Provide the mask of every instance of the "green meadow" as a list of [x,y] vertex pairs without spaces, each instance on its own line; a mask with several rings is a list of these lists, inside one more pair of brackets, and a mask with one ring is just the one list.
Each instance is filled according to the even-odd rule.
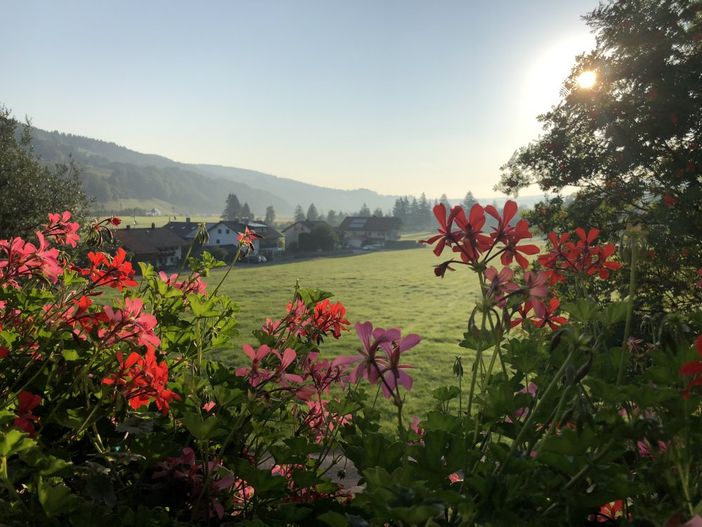
[[[220,290],[231,296],[239,306],[240,335],[234,339],[234,349],[224,351],[221,358],[238,363],[242,360],[241,344],[254,342],[251,331],[261,326],[267,317],[278,318],[283,315],[297,280],[302,286],[329,291],[347,307],[347,317],[352,323],[369,320],[377,327],[400,327],[403,333],[418,333],[423,342],[405,354],[405,362],[413,365],[414,387],[405,400],[410,413],[422,414],[432,402],[431,392],[434,388],[456,382],[451,370],[456,355],[462,356],[466,367],[470,365],[473,353],[457,345],[462,338],[468,315],[479,295],[478,281],[472,273],[462,268],[453,273],[449,272],[444,279],[435,277],[432,266],[440,262],[429,247],[405,250],[380,252],[334,258],[323,258],[293,263],[234,267]],[[329,356],[354,353],[360,344],[353,329],[338,341],[329,338],[321,349]],[[210,275],[208,283],[212,289],[220,280],[224,271],[218,270]]]

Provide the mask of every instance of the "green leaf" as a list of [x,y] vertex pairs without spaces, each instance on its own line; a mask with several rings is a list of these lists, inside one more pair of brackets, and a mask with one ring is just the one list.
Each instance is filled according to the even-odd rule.
[[432,395],[437,401],[441,403],[449,401],[458,397],[461,393],[458,387],[454,386],[443,386],[432,391]]
[[196,439],[201,440],[209,439],[213,436],[218,424],[218,419],[216,415],[203,420],[198,414],[191,413],[184,416],[183,421],[184,424],[188,430]]
[[74,510],[78,504],[78,499],[60,479],[53,478],[49,481],[45,481],[42,477],[39,477],[38,484],[38,495],[39,501],[46,514],[51,517]]
[[332,527],[347,527],[348,523],[347,517],[337,512],[330,511],[317,515],[317,519]]
[[30,449],[36,445],[36,442],[18,429],[12,429],[0,436],[0,456],[9,457]]
[[66,361],[75,361],[79,359],[80,358],[78,353],[77,350],[73,349],[65,349],[62,351],[62,355]]

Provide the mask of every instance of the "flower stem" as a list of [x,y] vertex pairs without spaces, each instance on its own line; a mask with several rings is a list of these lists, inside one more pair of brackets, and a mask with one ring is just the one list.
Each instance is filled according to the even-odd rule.
[[626,347],[631,331],[633,312],[633,308],[636,285],[636,270],[638,247],[637,241],[633,241],[631,247],[630,270],[629,281],[628,302],[622,348],[618,370],[616,384],[620,385],[623,380],[626,361]]
[[496,475],[500,475],[509,462],[530,426],[542,404],[548,397],[564,373],[571,361],[577,349],[574,345],[563,363],[549,384],[541,397],[523,425],[512,445],[504,463],[496,469]]

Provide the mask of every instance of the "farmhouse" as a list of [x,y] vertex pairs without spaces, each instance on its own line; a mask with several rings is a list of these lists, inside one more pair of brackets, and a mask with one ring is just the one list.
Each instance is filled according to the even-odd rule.
[[301,234],[309,234],[315,226],[322,224],[327,225],[326,221],[313,221],[306,220],[302,221],[298,221],[283,229],[282,232],[285,237],[285,248],[291,248],[298,247],[299,245]]
[[264,223],[252,221],[238,221],[227,221],[221,222],[226,226],[238,234],[244,232],[246,226],[262,237],[254,241],[254,254],[259,254],[271,258],[285,250],[285,240],[282,234],[272,227]]
[[[270,257],[284,250],[283,236],[276,230],[263,223],[244,220],[231,220],[233,221],[206,222],[205,227],[208,233],[208,240],[198,248],[206,248],[210,249],[218,247],[233,255],[238,247],[238,234],[244,232],[247,227],[263,237],[254,241],[254,249],[253,254],[260,254]],[[164,227],[177,235],[190,244],[195,237],[199,227],[198,223],[191,222],[189,217],[185,222],[170,222]]]
[[338,229],[344,246],[358,248],[369,245],[378,244],[384,244],[388,241],[392,241],[399,240],[400,236],[399,233],[402,223],[400,219],[395,217],[346,217]]
[[178,266],[189,243],[166,228],[158,228],[152,223],[151,228],[131,228],[128,224],[125,229],[119,229],[114,231],[115,238],[118,244],[130,254],[133,260],[150,263],[158,270]]

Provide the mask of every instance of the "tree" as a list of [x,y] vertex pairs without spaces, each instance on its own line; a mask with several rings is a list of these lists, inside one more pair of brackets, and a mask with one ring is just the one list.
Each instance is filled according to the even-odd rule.
[[42,224],[47,223],[47,213],[69,210],[78,220],[87,213],[90,203],[81,185],[76,168],[72,164],[60,164],[50,167],[42,165],[39,158],[35,155],[31,147],[30,122],[26,123],[22,130],[18,130],[19,124],[12,116],[7,108],[0,106],[0,239],[7,239],[14,236],[27,237]]
[[468,191],[462,203],[462,205],[465,211],[470,211],[473,206],[477,203],[477,201],[471,191]]
[[379,207],[373,211],[373,217],[383,217],[384,215],[384,214],[381,208]]
[[244,219],[248,220],[252,219],[254,215],[249,206],[248,203],[245,202],[243,206],[241,208],[241,217]]
[[[553,216],[566,223],[559,228],[596,226],[602,229],[601,238],[618,241],[626,234],[635,248],[626,258],[636,254],[637,310],[659,313],[666,308],[680,309],[700,302],[700,288],[690,287],[702,260],[702,141],[702,27],[702,5],[692,0],[623,0],[602,5],[585,17],[597,37],[596,50],[578,57],[569,77],[565,80],[560,103],[539,118],[545,131],[538,140],[518,150],[504,167],[499,189],[511,193],[536,183],[545,191],[557,194],[555,198],[536,208],[531,220],[543,229],[554,229]],[[569,187],[578,189],[570,205],[560,200],[559,195]],[[628,273],[618,273],[620,295],[628,294]],[[580,82],[585,71],[594,84]]]
[[305,221],[306,217],[301,205],[298,204],[295,209],[294,216],[294,221],[296,222]]
[[363,217],[371,217],[371,212],[369,208],[366,204],[364,202],[361,208],[358,213],[358,216]]
[[332,209],[328,211],[326,220],[330,225],[334,226],[338,224],[338,219],[336,211]]
[[241,216],[242,212],[242,208],[238,199],[236,195],[230,192],[227,197],[225,208],[222,214],[222,218],[226,220],[233,220],[237,219]]
[[274,209],[272,205],[268,205],[266,209],[264,222],[269,225],[273,225],[275,221],[276,215]]
[[315,251],[320,250],[325,251],[329,251],[335,248],[338,244],[338,237],[334,228],[325,223],[321,223],[314,226],[309,233],[304,233],[299,236],[299,249],[306,251]]
[[439,202],[445,206],[448,211],[451,207],[450,203],[446,195],[447,194],[442,194],[440,198]]
[[316,207],[313,203],[311,203],[308,208],[306,216],[307,221],[317,221],[319,218],[319,214]]

